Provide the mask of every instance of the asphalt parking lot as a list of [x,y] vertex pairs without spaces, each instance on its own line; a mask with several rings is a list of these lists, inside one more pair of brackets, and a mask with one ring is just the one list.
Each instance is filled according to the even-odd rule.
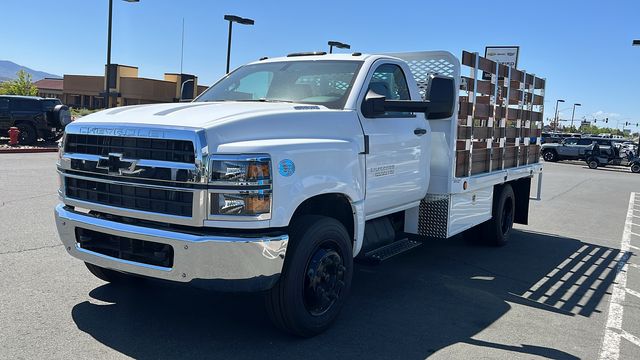
[[422,247],[377,266],[357,265],[351,298],[335,326],[326,333],[306,341],[289,337],[273,330],[263,310],[259,295],[217,294],[171,284],[143,281],[130,288],[106,284],[90,275],[82,263],[68,256],[57,238],[52,212],[57,201],[56,154],[8,154],[0,156],[0,359],[141,358],[299,359],[357,358],[378,359],[449,359],[454,358],[499,359],[553,358],[558,359],[635,359],[640,351],[640,260],[634,253],[640,252],[640,176],[625,169],[589,169],[581,163],[546,163],[542,201],[531,202],[530,226],[518,226],[510,244],[499,249],[469,243],[461,238],[428,241]]

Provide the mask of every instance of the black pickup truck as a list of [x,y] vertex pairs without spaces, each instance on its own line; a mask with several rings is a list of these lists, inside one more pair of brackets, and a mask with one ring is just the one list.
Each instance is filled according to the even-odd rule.
[[19,143],[27,145],[33,144],[40,138],[51,141],[57,140],[62,136],[64,129],[71,121],[71,115],[68,107],[62,104],[61,100],[54,98],[44,98],[28,96],[0,95],[0,135],[6,135],[10,127],[16,127],[20,130]]

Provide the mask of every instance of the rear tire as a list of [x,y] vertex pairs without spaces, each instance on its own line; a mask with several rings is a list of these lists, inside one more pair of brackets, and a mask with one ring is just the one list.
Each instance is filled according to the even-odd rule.
[[631,171],[634,173],[640,173],[640,164],[635,164],[631,165]]
[[595,159],[589,159],[588,162],[588,167],[591,169],[597,169],[599,165],[599,162]]
[[19,123],[15,125],[18,129],[20,131],[18,143],[20,145],[31,145],[35,144],[38,138],[38,134],[36,128],[31,124],[23,122],[24,123]]
[[323,332],[334,322],[345,302],[350,289],[353,271],[353,260],[351,239],[345,227],[335,219],[323,216],[301,216],[291,227],[289,244],[282,273],[278,282],[266,295],[266,307],[270,318],[276,327],[288,333],[303,337],[310,337]]
[[109,269],[108,269],[95,265],[85,262],[87,268],[93,275],[102,280],[111,283],[122,283],[132,278],[131,276],[124,273]]
[[508,242],[511,232],[515,215],[515,196],[512,188],[510,184],[505,184],[502,188],[498,190],[494,197],[492,213],[492,219],[481,225],[483,237],[483,240],[488,244],[496,246],[503,246]]
[[543,152],[543,159],[548,162],[554,162],[558,161],[558,156],[556,152],[552,150],[547,150]]

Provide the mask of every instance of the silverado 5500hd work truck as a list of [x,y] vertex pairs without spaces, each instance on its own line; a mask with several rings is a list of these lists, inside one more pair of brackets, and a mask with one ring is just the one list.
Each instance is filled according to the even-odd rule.
[[[59,234],[69,254],[85,262],[90,272],[101,279],[115,283],[133,275],[182,282],[220,290],[265,292],[268,315],[278,327],[296,335],[311,336],[325,330],[337,316],[351,288],[354,258],[377,262],[410,249],[433,237],[447,238],[471,229],[469,235],[499,245],[507,243],[513,223],[527,223],[532,178],[541,178],[540,143],[530,143],[531,137],[540,138],[545,79],[484,59],[476,53],[463,52],[461,60],[446,52],[418,52],[383,55],[304,53],[258,61],[235,69],[191,103],[141,105],[109,109],[68,124],[60,152],[61,204],[54,209]],[[462,65],[470,76],[461,76]]]

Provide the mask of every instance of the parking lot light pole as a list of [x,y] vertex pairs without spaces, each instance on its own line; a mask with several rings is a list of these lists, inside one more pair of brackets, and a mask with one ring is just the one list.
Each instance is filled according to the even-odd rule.
[[254,25],[254,20],[233,15],[224,15],[224,20],[229,21],[228,34],[227,62],[226,63],[226,74],[228,74],[230,70],[230,54],[231,50],[232,32],[232,24],[235,22],[244,25]]
[[562,99],[558,99],[556,102],[555,111],[555,120],[554,131],[558,132],[557,131],[558,121],[558,105],[561,101],[563,103],[566,101]]
[[[107,51],[107,57],[105,77],[105,94],[104,98],[105,104],[105,108],[109,108],[110,97],[111,97],[109,84],[110,82],[110,76],[111,54],[112,23],[113,0],[109,0],[108,23],[108,28]],[[131,3],[135,2],[139,2],[139,0],[123,0]]]
[[574,103],[573,108],[571,122],[571,126],[573,129],[574,120],[575,110],[576,106],[581,106],[581,104],[579,103]]
[[329,49],[329,53],[332,54],[333,47],[339,48],[342,49],[350,49],[350,45],[345,43],[343,43],[336,41],[328,41]]
[[[632,42],[632,46],[640,46],[640,39],[634,39]],[[640,133],[639,131],[638,147],[638,151],[640,151]]]

